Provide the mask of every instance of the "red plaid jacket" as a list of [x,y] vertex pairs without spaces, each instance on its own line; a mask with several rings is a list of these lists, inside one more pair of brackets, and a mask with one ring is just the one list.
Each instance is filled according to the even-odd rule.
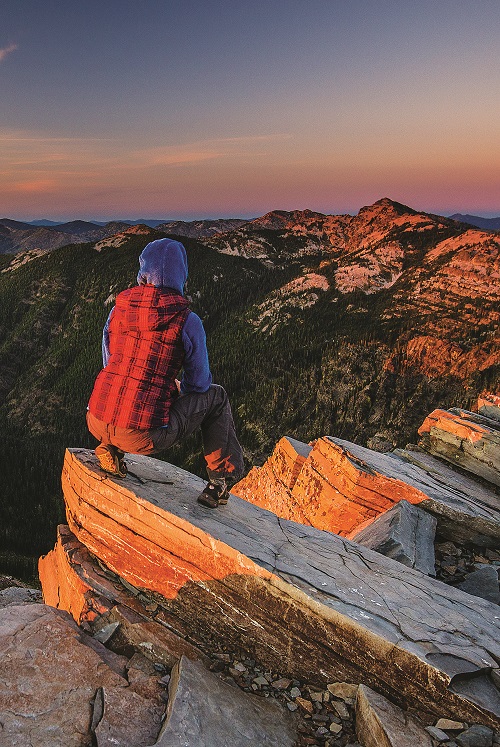
[[109,346],[110,356],[106,367],[98,374],[89,403],[89,410],[97,418],[105,423],[124,428],[143,429],[163,426],[168,423],[170,406],[177,395],[175,380],[181,369],[184,357],[184,350],[182,342],[182,329],[190,311],[186,299],[174,291],[149,285],[140,285],[119,293],[109,324]]

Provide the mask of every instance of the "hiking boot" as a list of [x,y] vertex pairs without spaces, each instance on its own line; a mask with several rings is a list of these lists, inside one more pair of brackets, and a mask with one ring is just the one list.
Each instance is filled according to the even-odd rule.
[[96,448],[95,453],[100,465],[101,469],[105,472],[119,478],[125,478],[127,475],[127,468],[123,458],[125,454],[112,445],[103,446],[102,444]]
[[229,495],[225,481],[217,482],[210,481],[204,489],[202,493],[198,496],[197,501],[202,505],[211,508],[215,508],[221,505],[227,504]]

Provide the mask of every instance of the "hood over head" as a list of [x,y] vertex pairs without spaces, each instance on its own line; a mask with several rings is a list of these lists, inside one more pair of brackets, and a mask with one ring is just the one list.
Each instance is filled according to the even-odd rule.
[[164,238],[147,243],[139,258],[140,268],[137,278],[138,285],[150,284],[155,286],[174,289],[182,295],[184,290],[184,286],[188,276],[188,268],[186,251],[182,243],[168,238]]

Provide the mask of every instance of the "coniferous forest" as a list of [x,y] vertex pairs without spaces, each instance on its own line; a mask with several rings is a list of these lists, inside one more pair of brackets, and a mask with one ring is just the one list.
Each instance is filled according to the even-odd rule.
[[[238,432],[249,465],[262,463],[282,434],[308,441],[327,433],[363,444],[383,441],[397,446],[416,440],[416,429],[433,407],[470,406],[478,392],[498,384],[498,365],[473,373],[465,380],[454,375],[429,376],[413,365],[387,366],[402,347],[401,341],[417,333],[420,321],[417,314],[396,319],[383,314],[401,287],[396,284],[368,296],[359,290],[339,294],[333,282],[334,265],[325,266],[323,249],[272,262],[221,253],[193,239],[181,238],[188,252],[190,273],[186,291],[192,307],[204,320],[214,381],[225,386],[230,396]],[[65,447],[93,447],[96,443],[85,427],[85,410],[95,376],[101,366],[101,332],[117,292],[135,283],[139,255],[146,242],[165,235],[152,230],[149,236],[131,236],[125,244],[96,251],[93,243],[64,246],[10,269],[12,255],[0,255],[0,425],[3,435],[1,453],[0,570],[30,580],[36,575],[36,560],[54,544],[56,525],[64,521],[60,476]],[[311,304],[285,304],[275,292],[306,271],[315,273],[319,267],[331,286]],[[161,457],[203,476],[199,437],[195,436]],[[272,325],[264,324],[263,319],[273,318]]]

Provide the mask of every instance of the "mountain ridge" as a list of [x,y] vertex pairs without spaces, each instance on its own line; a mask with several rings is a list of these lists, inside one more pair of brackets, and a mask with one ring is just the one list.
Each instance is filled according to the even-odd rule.
[[[240,438],[249,464],[261,464],[284,432],[307,443],[322,432],[363,445],[387,443],[400,446],[412,441],[424,416],[437,406],[447,407],[458,401],[469,407],[482,390],[500,390],[500,236],[443,217],[421,213],[386,199],[362,209],[358,215],[330,216],[308,211],[276,211],[263,222],[243,222],[229,231],[202,238],[177,237],[186,245],[190,270],[188,289],[192,309],[204,320],[213,377],[228,389]],[[59,480],[61,455],[67,445],[94,447],[83,416],[93,381],[102,364],[100,357],[102,327],[118,292],[135,283],[139,255],[146,242],[172,234],[168,231],[120,224],[105,240],[67,244],[52,250],[31,250],[0,256],[0,426],[6,436],[4,488],[11,498],[0,507],[1,545],[23,557],[48,550],[60,506]],[[195,439],[168,453],[168,459],[193,472],[204,473]]]
[[473,215],[456,213],[450,216],[450,218],[463,223],[467,223],[483,229],[496,231],[500,230],[500,217],[487,218]]

